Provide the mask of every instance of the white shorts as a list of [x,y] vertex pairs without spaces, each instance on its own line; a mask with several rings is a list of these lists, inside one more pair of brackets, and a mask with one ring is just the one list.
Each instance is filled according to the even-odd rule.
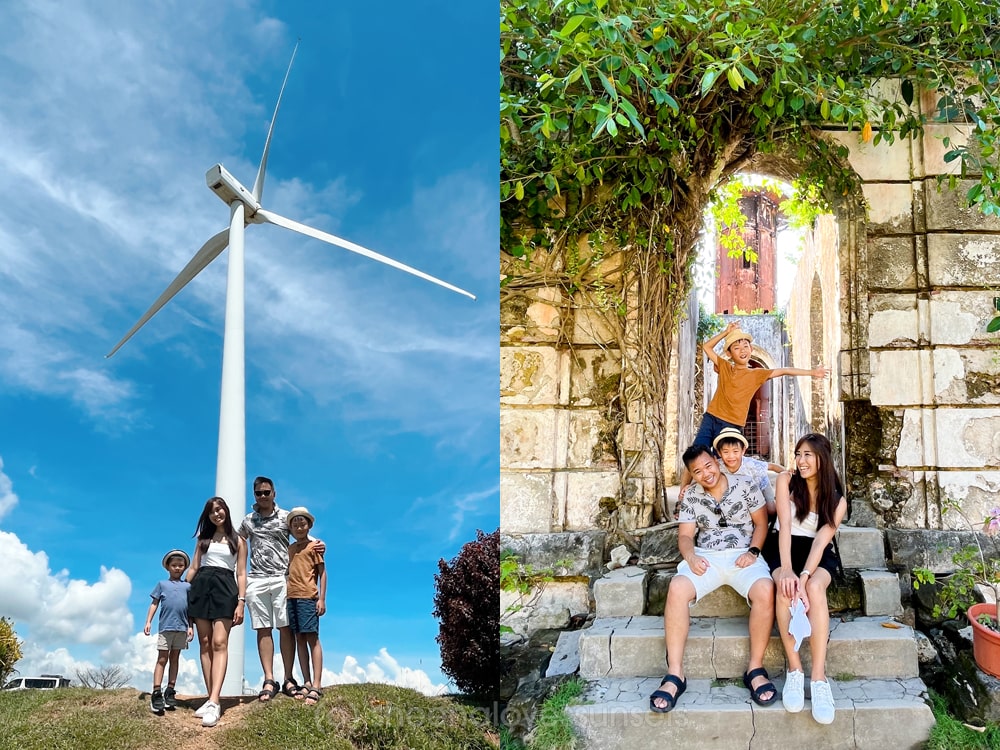
[[263,629],[283,628],[289,625],[286,605],[287,583],[284,576],[256,578],[249,577],[246,592],[246,602],[250,616],[252,628],[256,630]]
[[771,580],[770,572],[762,557],[758,557],[754,563],[744,568],[736,567],[736,560],[748,549],[711,550],[695,547],[694,554],[704,558],[709,562],[708,570],[702,575],[696,575],[686,561],[681,561],[678,566],[676,575],[683,576],[691,581],[696,591],[696,602],[722,585],[729,585],[749,602],[748,594],[753,585],[760,579]]
[[157,651],[176,651],[188,649],[188,639],[186,631],[162,631],[158,633],[157,642]]

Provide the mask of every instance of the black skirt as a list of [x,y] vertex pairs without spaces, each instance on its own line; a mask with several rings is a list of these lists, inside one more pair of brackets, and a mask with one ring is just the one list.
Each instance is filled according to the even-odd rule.
[[238,602],[238,591],[234,571],[227,568],[209,566],[198,568],[188,593],[188,613],[190,618],[212,620],[233,618]]
[[[814,538],[792,534],[791,539],[791,560],[792,568],[795,573],[800,574],[805,565],[813,546]],[[766,539],[762,554],[769,568],[772,572],[781,566],[778,541],[779,531],[772,529]],[[833,578],[837,573],[840,565],[831,541],[824,550],[819,566],[828,571]]]

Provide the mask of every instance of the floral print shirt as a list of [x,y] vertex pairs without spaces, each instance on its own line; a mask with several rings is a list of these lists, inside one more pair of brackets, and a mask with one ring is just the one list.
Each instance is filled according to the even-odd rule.
[[[682,523],[696,523],[695,546],[710,550],[744,549],[750,546],[754,528],[751,513],[765,505],[764,497],[749,480],[739,475],[720,474],[729,484],[717,506],[714,498],[697,483],[692,483],[685,492],[680,504],[678,520]],[[720,526],[720,517],[725,517],[727,526]]]

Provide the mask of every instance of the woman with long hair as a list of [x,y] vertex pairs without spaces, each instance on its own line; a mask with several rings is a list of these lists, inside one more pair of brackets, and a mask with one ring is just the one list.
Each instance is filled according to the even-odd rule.
[[243,539],[236,534],[227,503],[221,497],[212,497],[206,502],[197,525],[195,536],[198,540],[188,576],[190,582],[188,614],[195,624],[199,640],[201,665],[208,695],[207,702],[194,713],[201,718],[203,726],[216,726],[221,715],[220,696],[228,664],[228,641],[231,628],[243,624],[247,580],[246,571],[247,548]]
[[834,466],[830,441],[823,434],[811,433],[800,438],[795,447],[795,471],[778,475],[775,494],[777,520],[763,551],[775,582],[776,617],[788,664],[788,671],[782,697],[785,709],[795,714],[804,708],[804,676],[795,638],[789,631],[792,606],[800,602],[811,626],[810,645],[812,659],[811,680],[812,716],[820,724],[829,724],[835,719],[835,706],[825,670],[826,655],[830,629],[827,590],[840,563],[833,547],[833,539],[848,510],[842,483]]

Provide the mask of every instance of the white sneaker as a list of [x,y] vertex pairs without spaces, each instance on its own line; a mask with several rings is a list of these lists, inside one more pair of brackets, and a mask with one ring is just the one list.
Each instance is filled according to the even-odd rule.
[[194,717],[199,718],[203,718],[210,704],[210,701],[205,701],[198,709],[194,711]]
[[812,716],[819,724],[829,724],[833,722],[835,717],[835,706],[830,686],[827,681],[811,681]]
[[210,703],[208,709],[206,710],[202,719],[202,725],[205,727],[213,727],[218,723],[221,712],[221,708],[218,704]]
[[784,707],[787,712],[796,713],[800,712],[804,706],[804,673],[800,670],[796,670],[787,672],[786,678],[782,692],[782,702]]

